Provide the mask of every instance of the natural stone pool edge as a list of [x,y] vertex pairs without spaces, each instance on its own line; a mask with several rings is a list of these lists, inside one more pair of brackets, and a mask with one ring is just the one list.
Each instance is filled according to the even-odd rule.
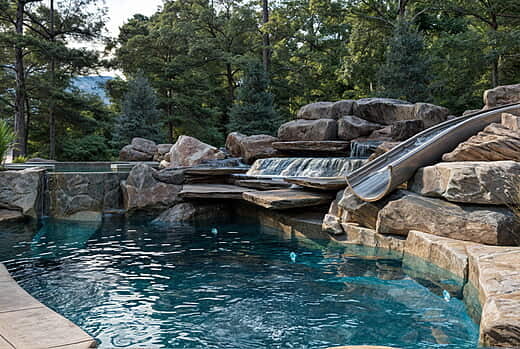
[[97,347],[97,341],[76,325],[38,301],[19,286],[6,269],[4,265],[0,263],[0,348],[55,348],[80,349],[93,348]]

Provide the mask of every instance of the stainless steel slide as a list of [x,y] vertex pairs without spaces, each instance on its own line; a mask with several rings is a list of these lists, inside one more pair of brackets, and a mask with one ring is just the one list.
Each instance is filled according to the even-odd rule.
[[405,141],[388,152],[382,155],[351,173],[346,178],[349,186],[358,197],[365,201],[379,201],[397,187],[411,178],[418,168],[432,164],[440,160],[443,154],[452,151],[460,143],[482,130],[488,125],[495,122],[500,122],[501,114],[505,112],[520,111],[520,102],[473,113],[450,120],[434,126]]

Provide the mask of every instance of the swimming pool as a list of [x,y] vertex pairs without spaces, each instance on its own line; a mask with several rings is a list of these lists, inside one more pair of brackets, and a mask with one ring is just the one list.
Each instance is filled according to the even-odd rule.
[[425,287],[404,272],[400,260],[385,253],[375,254],[358,246],[346,247],[325,240],[287,239],[273,230],[246,221],[195,225],[159,226],[144,220],[130,221],[115,217],[100,224],[47,220],[39,225],[19,225],[0,226],[0,260],[5,263],[21,286],[39,300],[77,324],[100,341],[102,347],[221,348],[324,348],[336,345],[358,344],[385,345],[406,348],[476,348],[478,340],[478,326],[470,319],[462,302],[453,296],[448,302],[442,295],[442,290]]

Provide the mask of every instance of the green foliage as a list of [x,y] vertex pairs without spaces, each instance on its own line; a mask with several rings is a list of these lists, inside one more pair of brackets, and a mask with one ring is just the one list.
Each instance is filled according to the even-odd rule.
[[15,157],[12,161],[14,163],[23,163],[27,162],[27,161],[29,158],[25,156],[19,156]]
[[110,159],[113,156],[110,150],[107,146],[108,141],[103,135],[87,135],[77,138],[70,138],[65,140],[62,144],[62,148],[61,157],[69,161],[101,161]]
[[262,65],[258,62],[249,63],[245,71],[242,84],[238,89],[237,98],[229,113],[230,117],[230,121],[227,128],[231,131],[237,131],[248,135],[259,134],[275,134],[280,123],[280,119],[274,108],[273,101],[273,95],[268,92],[268,79]]
[[428,86],[429,67],[428,60],[424,53],[424,45],[422,36],[413,25],[406,20],[400,18],[395,25],[393,36],[388,45],[385,62],[377,73],[379,82],[379,95],[385,97],[407,100],[413,102],[427,102],[430,98]]
[[0,168],[3,163],[6,155],[10,147],[14,145],[15,140],[15,136],[11,128],[5,120],[0,120]]
[[155,94],[146,77],[140,72],[128,83],[128,90],[124,98],[121,115],[117,118],[115,128],[115,143],[120,147],[130,143],[132,138],[137,137],[141,137],[159,142],[163,139],[160,134],[161,125],[160,120],[160,115],[157,109],[157,99]]

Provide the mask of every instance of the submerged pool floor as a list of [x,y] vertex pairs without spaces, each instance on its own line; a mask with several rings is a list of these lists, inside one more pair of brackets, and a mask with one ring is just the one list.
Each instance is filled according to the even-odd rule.
[[[5,262],[15,278],[26,290],[39,300],[77,324],[101,342],[100,347],[209,348],[324,348],[337,345],[385,345],[406,348],[476,348],[478,339],[478,327],[469,317],[462,302],[453,297],[447,302],[438,291],[433,292],[404,273],[400,261],[387,256],[362,256],[363,250],[303,239],[286,239],[257,225],[243,224],[204,226],[181,225],[173,227],[155,226],[144,221],[131,223],[123,220],[108,220],[101,225],[64,222],[48,220],[41,226],[0,226],[0,261]],[[295,252],[295,261],[291,260],[291,252]]]

